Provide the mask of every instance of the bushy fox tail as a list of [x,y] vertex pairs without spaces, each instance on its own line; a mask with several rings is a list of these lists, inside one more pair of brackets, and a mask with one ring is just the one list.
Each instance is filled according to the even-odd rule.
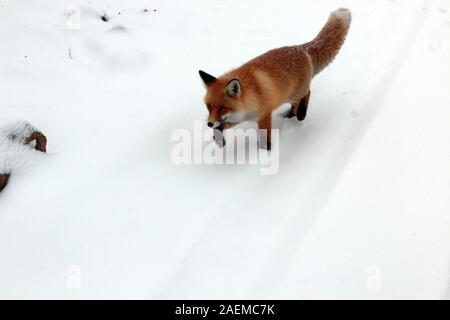
[[332,12],[327,22],[315,39],[312,41],[304,44],[305,49],[311,57],[315,75],[322,71],[328,64],[330,64],[338,52],[344,42],[350,26],[351,20],[351,14],[349,10],[342,8]]

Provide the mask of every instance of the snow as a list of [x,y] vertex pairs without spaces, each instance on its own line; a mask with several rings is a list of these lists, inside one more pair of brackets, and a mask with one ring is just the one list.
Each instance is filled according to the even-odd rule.
[[[12,162],[17,169],[0,195],[0,298],[425,298],[450,298],[449,288],[450,140],[450,66],[449,57],[450,5],[446,0],[360,1],[270,1],[101,1],[1,0],[0,5],[0,83],[2,88],[0,119],[24,119],[48,136],[48,155],[33,154],[22,170],[19,159]],[[204,89],[198,75],[199,68],[216,76],[267,50],[280,46],[309,41],[316,35],[332,11],[342,6],[352,10],[352,25],[346,42],[336,60],[313,81],[309,112],[304,123],[274,115],[274,126],[280,129],[280,159],[278,175],[262,176],[257,165],[175,165],[171,160],[171,133],[178,128],[192,130],[194,121],[205,120]],[[0,162],[5,160],[4,139],[0,143]]]

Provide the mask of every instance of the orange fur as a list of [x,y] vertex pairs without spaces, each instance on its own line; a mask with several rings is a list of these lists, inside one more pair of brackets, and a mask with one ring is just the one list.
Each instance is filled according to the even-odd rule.
[[[327,22],[316,38],[312,41],[301,45],[287,46],[269,51],[251,60],[240,67],[230,71],[217,78],[206,74],[209,78],[205,78],[204,73],[200,73],[205,84],[207,91],[205,98],[205,103],[208,107],[209,115],[208,122],[210,126],[214,125],[220,129],[225,129],[241,122],[237,120],[253,120],[258,121],[260,129],[268,129],[268,145],[270,149],[270,137],[271,115],[272,111],[287,101],[292,104],[291,113],[296,116],[298,104],[307,108],[310,90],[310,83],[313,77],[325,68],[334,59],[343,43],[349,28],[351,20],[350,12],[345,9],[339,9],[331,13]],[[233,115],[240,115],[236,121],[231,121]],[[232,80],[238,80],[240,86],[237,91],[236,82]]]

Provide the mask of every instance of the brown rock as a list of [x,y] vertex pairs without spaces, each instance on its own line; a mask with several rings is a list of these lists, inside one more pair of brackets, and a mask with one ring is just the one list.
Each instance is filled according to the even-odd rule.
[[34,148],[39,151],[44,152],[46,152],[47,140],[47,139],[42,133],[38,131],[34,131],[25,139],[24,144],[30,144],[34,141],[35,141],[35,145]]
[[0,193],[6,185],[8,181],[9,177],[9,174],[0,174]]

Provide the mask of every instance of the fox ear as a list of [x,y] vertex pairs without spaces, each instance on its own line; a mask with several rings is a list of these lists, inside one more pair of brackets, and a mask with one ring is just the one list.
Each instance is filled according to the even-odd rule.
[[240,96],[241,92],[241,85],[239,80],[238,79],[234,79],[230,81],[229,81],[225,89],[225,93],[229,96],[231,97],[235,97]]
[[217,78],[201,70],[199,70],[199,74],[205,85],[205,86],[209,86],[209,85],[217,80]]

